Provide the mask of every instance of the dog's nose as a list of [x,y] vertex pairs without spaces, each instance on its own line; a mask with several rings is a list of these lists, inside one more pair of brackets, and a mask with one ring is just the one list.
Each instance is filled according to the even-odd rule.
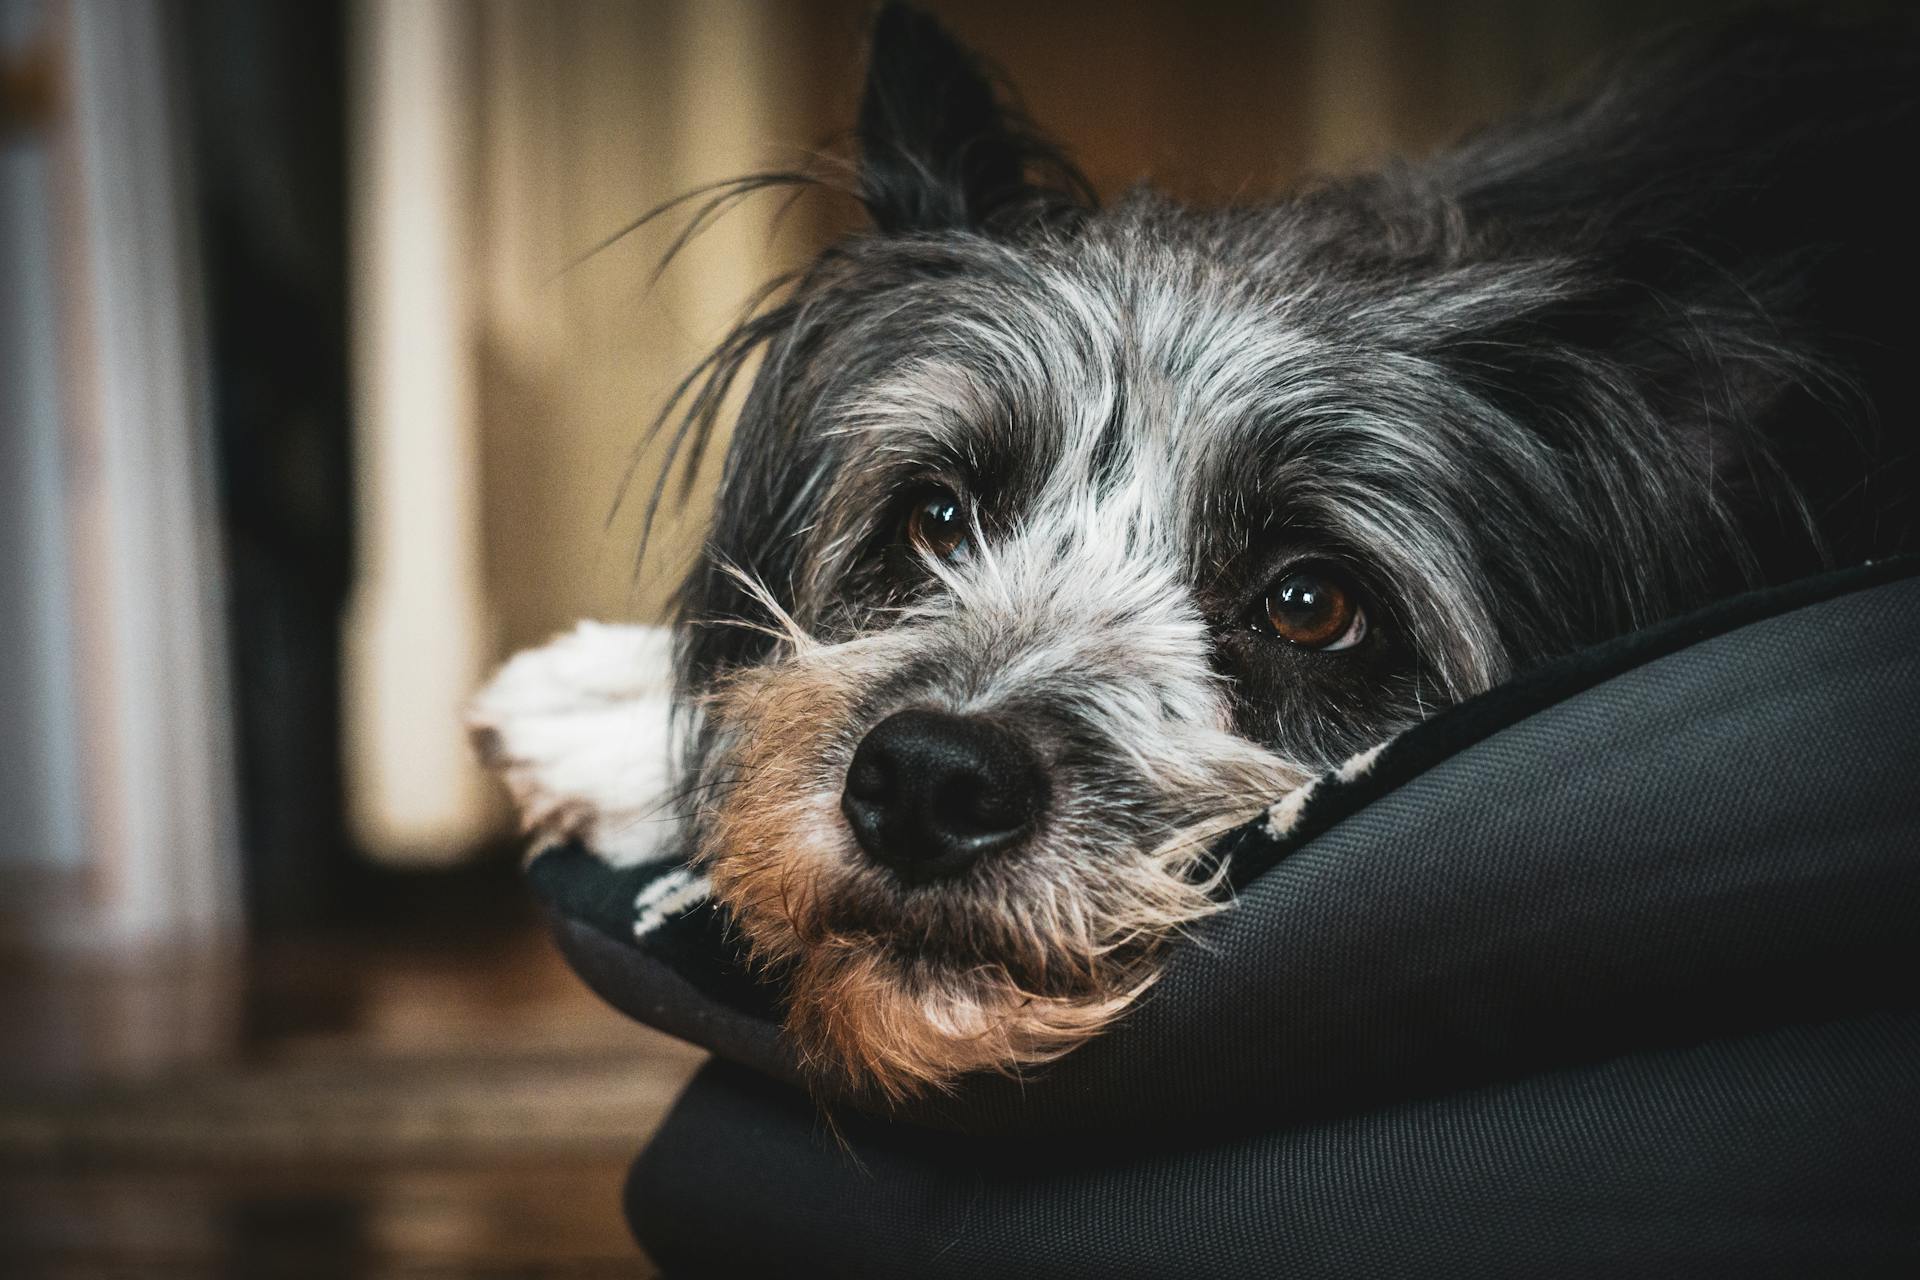
[[873,728],[854,753],[843,792],[842,808],[863,850],[912,884],[956,874],[987,854],[1014,846],[1026,836],[1044,808],[1047,791],[1046,775],[1033,751],[1014,734],[980,718],[917,709],[897,712]]

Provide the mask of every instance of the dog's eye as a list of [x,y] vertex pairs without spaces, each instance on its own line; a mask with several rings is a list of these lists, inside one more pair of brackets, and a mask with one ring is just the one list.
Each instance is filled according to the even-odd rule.
[[1293,568],[1274,581],[1267,591],[1255,621],[1256,627],[1301,648],[1324,652],[1342,651],[1358,645],[1367,633],[1368,621],[1357,591],[1337,570],[1319,566]]
[[962,499],[951,490],[943,487],[932,487],[916,496],[906,518],[903,533],[907,540],[937,559],[955,561],[964,560],[970,545],[970,528],[967,510]]

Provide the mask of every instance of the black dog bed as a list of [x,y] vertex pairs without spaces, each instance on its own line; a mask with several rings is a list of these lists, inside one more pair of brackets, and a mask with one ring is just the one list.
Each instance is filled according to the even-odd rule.
[[1059,1062],[1017,1080],[990,1076],[883,1118],[847,1098],[815,1103],[777,1032],[778,992],[750,976],[690,874],[680,868],[611,869],[577,848],[546,851],[529,868],[570,961],[609,1002],[716,1053],[633,1168],[626,1207],[639,1241],[671,1274],[1461,1276],[1920,1276],[1920,563],[1909,560],[1850,569],[1744,597],[1554,664],[1413,729],[1352,778],[1331,777],[1223,841],[1237,903],[1176,948],[1157,987],[1120,1026]]

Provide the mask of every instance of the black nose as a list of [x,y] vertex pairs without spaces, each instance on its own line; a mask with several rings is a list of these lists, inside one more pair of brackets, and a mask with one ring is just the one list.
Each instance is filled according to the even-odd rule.
[[1010,847],[1025,838],[1046,803],[1046,777],[1035,754],[1015,735],[981,719],[927,710],[907,710],[893,714],[871,730],[852,756],[841,805],[858,841],[868,854],[914,884],[954,874],[986,854]]

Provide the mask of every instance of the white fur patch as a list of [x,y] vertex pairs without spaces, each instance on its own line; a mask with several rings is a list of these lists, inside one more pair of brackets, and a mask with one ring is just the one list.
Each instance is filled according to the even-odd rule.
[[671,765],[670,731],[671,637],[667,628],[585,622],[543,646],[521,652],[507,662],[474,699],[467,721],[484,762],[500,773],[513,796],[524,829],[540,842],[577,838],[609,863],[632,866],[671,855],[676,824],[668,801]]

